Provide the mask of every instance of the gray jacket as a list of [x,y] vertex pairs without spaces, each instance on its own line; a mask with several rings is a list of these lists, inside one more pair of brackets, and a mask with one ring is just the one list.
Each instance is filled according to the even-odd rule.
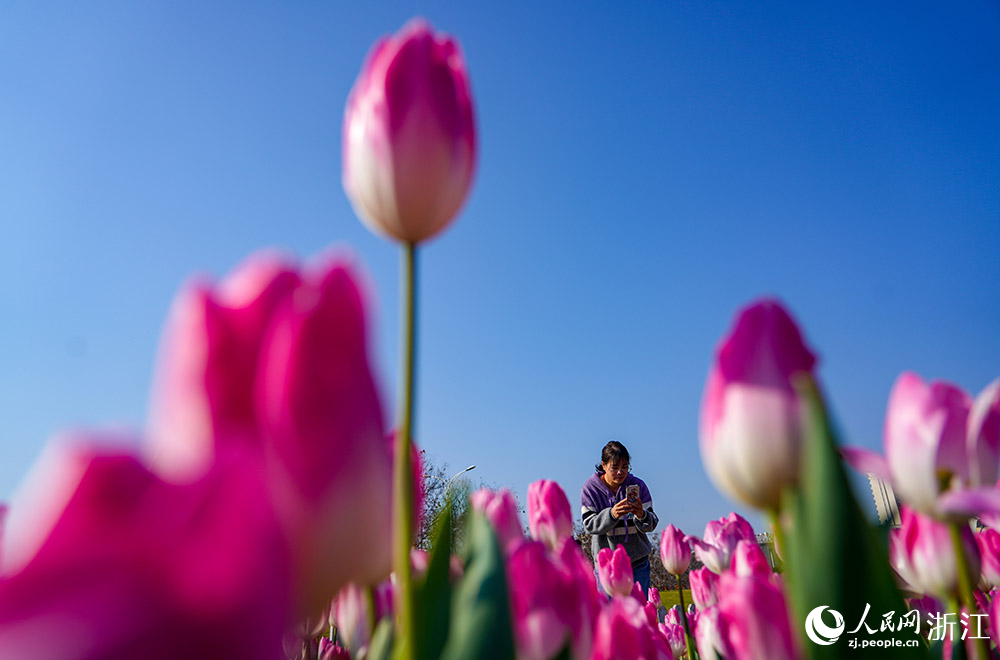
[[[602,479],[601,474],[595,472],[584,484],[581,490],[581,510],[584,530],[591,535],[594,560],[602,548],[614,548],[623,544],[635,568],[647,560],[653,548],[646,534],[655,530],[659,520],[653,509],[651,496],[644,482],[629,472],[623,485],[616,492],[612,492]],[[645,517],[639,520],[630,515],[617,520],[611,515],[611,508],[619,501],[625,498],[626,486],[637,483],[640,487],[640,499],[643,505]]]

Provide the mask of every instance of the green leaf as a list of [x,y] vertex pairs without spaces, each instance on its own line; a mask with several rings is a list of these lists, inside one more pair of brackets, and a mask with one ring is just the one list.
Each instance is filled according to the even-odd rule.
[[514,646],[503,557],[494,533],[486,519],[479,512],[472,514],[466,532],[466,563],[464,576],[456,590],[453,606],[449,639],[441,657],[445,660],[513,660]]
[[417,639],[414,645],[417,658],[421,660],[435,660],[440,657],[448,637],[451,615],[452,588],[450,582],[451,539],[452,533],[452,501],[449,496],[435,530],[435,537],[429,557],[428,569],[424,578],[415,584],[416,620],[416,629]]
[[[813,609],[825,605],[843,615],[845,627],[840,639],[832,645],[817,645],[801,634],[807,656],[814,660],[823,660],[847,656],[884,660],[928,657],[924,644],[914,647],[874,647],[850,649],[847,645],[851,639],[864,640],[916,640],[914,632],[881,632],[882,615],[892,611],[894,622],[908,610],[895,585],[885,546],[876,530],[869,525],[852,493],[842,461],[837,451],[832,429],[819,393],[811,379],[796,384],[807,411],[800,484],[798,492],[787,493],[782,505],[786,523],[790,514],[790,528],[787,532],[785,577],[800,633],[804,632],[804,620]],[[877,632],[870,634],[863,625],[857,634],[850,634],[859,624],[869,604],[865,623]]]
[[389,660],[392,649],[393,627],[392,621],[390,617],[385,617],[379,621],[374,630],[372,638],[368,648],[367,656],[367,660]]

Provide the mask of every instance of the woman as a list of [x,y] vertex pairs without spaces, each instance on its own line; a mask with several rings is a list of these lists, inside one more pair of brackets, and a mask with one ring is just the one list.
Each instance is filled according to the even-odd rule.
[[[644,594],[648,592],[650,584],[650,567],[649,558],[652,548],[646,533],[653,531],[659,522],[652,508],[652,498],[644,482],[630,472],[630,454],[622,443],[610,440],[603,448],[600,464],[595,466],[596,473],[588,478],[581,490],[582,520],[585,531],[591,535],[592,550],[595,561],[600,549],[607,548],[613,550],[619,545],[623,545],[631,560],[634,578],[642,586]],[[630,502],[628,496],[629,486],[638,486],[638,498]]]

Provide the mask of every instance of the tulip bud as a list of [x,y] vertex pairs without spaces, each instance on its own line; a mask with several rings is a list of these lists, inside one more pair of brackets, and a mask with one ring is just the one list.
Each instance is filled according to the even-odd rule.
[[660,555],[663,566],[670,573],[676,575],[682,575],[688,568],[691,562],[692,556],[690,545],[684,533],[670,524],[660,537]]
[[609,548],[601,549],[597,557],[597,566],[599,579],[605,592],[612,596],[627,596],[631,594],[634,582],[631,561],[624,547],[619,545],[613,551]]
[[433,33],[430,25],[419,19],[408,24],[397,35],[383,39],[373,49],[349,96],[344,117],[342,163],[344,188],[356,211],[370,229],[400,241],[416,243],[430,238],[450,223],[462,205],[471,183],[476,156],[476,134],[468,72],[457,42],[447,36]]
[[542,541],[552,550],[559,548],[564,540],[573,537],[573,519],[568,499],[564,492],[556,482],[549,480],[539,480],[528,486],[528,511],[529,527],[532,537]]
[[717,487],[728,495],[757,508],[777,510],[783,488],[797,483],[803,423],[803,408],[791,381],[797,374],[811,374],[817,359],[805,345],[798,327],[782,306],[774,300],[763,300],[741,310],[731,333],[721,343],[707,381],[701,415],[700,445],[703,462],[709,475]]
[[508,552],[512,551],[523,538],[523,534],[519,518],[516,500],[508,488],[495,492],[487,488],[482,488],[470,496],[470,503],[473,509],[482,513],[490,523],[494,530],[501,548]]

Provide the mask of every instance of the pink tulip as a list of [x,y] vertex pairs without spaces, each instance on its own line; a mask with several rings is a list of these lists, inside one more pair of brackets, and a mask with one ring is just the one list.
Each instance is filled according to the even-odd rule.
[[630,594],[635,600],[641,604],[645,604],[647,601],[647,596],[643,592],[641,584],[638,582],[634,582],[631,590]]
[[627,596],[631,594],[634,582],[631,561],[623,546],[618,545],[613,552],[609,547],[601,549],[597,557],[597,567],[599,579],[605,592],[612,596]]
[[[958,585],[958,572],[950,530],[947,525],[918,513],[904,505],[901,509],[901,528],[889,532],[901,538],[902,547],[894,553],[893,560],[906,563],[901,573],[917,591],[945,599],[957,595]],[[977,575],[980,569],[979,555],[971,529],[964,527],[961,532],[969,569],[973,575]],[[894,543],[900,543],[898,538]]]
[[545,543],[550,549],[554,550],[561,546],[563,541],[573,537],[573,518],[567,497],[562,489],[556,482],[549,480],[540,480],[529,485],[527,506],[529,526],[532,537]]
[[592,646],[594,625],[606,598],[600,592],[594,579],[594,567],[578,545],[569,538],[563,544],[553,560],[572,578],[575,591],[574,597],[578,613],[573,631],[572,655],[576,658],[589,658]]
[[729,516],[707,523],[703,540],[696,537],[685,537],[692,545],[694,553],[703,564],[715,573],[720,574],[730,567],[733,553],[740,540],[757,541],[751,525],[743,518],[733,511]]
[[374,617],[373,605],[367,589],[352,583],[348,583],[340,591],[332,603],[330,618],[332,625],[336,626],[338,637],[346,648],[354,655],[362,654],[370,643],[373,631],[372,624]]
[[173,481],[193,480],[205,473],[219,456],[249,448],[258,449],[262,446],[258,409],[255,403],[255,384],[259,376],[264,336],[301,282],[297,267],[290,258],[272,252],[260,252],[247,259],[215,288],[207,281],[197,280],[185,287],[175,299],[164,330],[154,382],[149,433],[153,468]]
[[[366,585],[384,578],[390,570],[391,528],[391,456],[384,429],[381,406],[368,360],[364,296],[348,264],[326,259],[305,270],[267,253],[253,256],[214,290],[204,284],[190,287],[179,296],[166,329],[154,397],[151,429],[154,469],[177,482],[195,479],[214,463],[244,452],[258,455],[264,466],[262,487],[267,490],[294,555],[295,581],[302,586],[301,613],[316,610],[349,579]],[[358,538],[367,540],[365,551],[358,552]]]
[[694,602],[699,610],[704,610],[716,604],[718,600],[718,585],[719,575],[713,572],[707,567],[703,567],[692,571],[689,575],[689,581]]
[[689,567],[692,557],[690,543],[684,533],[670,524],[661,535],[660,544],[660,555],[663,566],[670,573],[676,575],[682,575]]
[[683,624],[679,605],[675,605],[669,609],[665,617],[665,623],[672,625],[682,626]]
[[[128,455],[103,454],[89,448],[65,447],[56,465],[65,468],[56,473],[36,472],[34,478],[51,489],[16,499],[12,510],[31,519],[36,510],[46,522],[32,531],[40,535],[33,552],[20,567],[0,578],[0,657],[7,659],[66,660],[203,657],[264,660],[279,657],[283,634],[293,615],[289,561],[269,502],[260,486],[260,465],[254,460],[234,460],[215,466],[199,480],[181,486],[165,483]],[[53,630],[71,630],[73,634],[53,634]]]
[[[648,623],[639,603],[630,598],[614,598],[605,605],[600,614],[597,621],[591,660],[656,660],[664,656],[659,652],[657,642],[658,633]],[[669,649],[665,648],[664,652],[669,653]]]
[[894,489],[902,501],[917,511],[940,518],[949,515],[940,502],[942,494],[979,487],[994,488],[1000,468],[1000,380],[994,381],[973,401],[960,387],[941,381],[927,384],[915,373],[905,372],[897,379],[890,396],[884,432],[886,458]]
[[686,653],[686,639],[684,629],[682,625],[666,624],[659,624],[658,627],[661,635],[667,642],[671,652],[672,658],[679,658]]
[[718,629],[725,648],[724,655],[728,658],[766,658],[770,660],[795,660],[801,657],[790,623],[788,609],[783,591],[770,580],[757,577],[740,577],[726,572],[719,580]]
[[433,33],[430,25],[420,19],[408,23],[397,35],[381,40],[370,54],[350,94],[344,116],[342,161],[343,185],[359,216],[372,230],[404,242],[420,242],[440,232],[452,220],[463,203],[471,183],[477,151],[473,106],[467,70],[457,42],[444,35]]
[[733,329],[720,345],[706,385],[701,417],[700,444],[703,462],[710,477],[718,488],[731,497],[758,508],[775,510],[778,506],[782,490],[796,483],[798,478],[801,437],[804,424],[802,404],[793,386],[795,376],[812,374],[816,358],[804,344],[799,328],[779,302],[772,300],[762,300],[740,310]]
[[[256,383],[257,406],[276,506],[294,548],[299,583],[311,586],[309,602],[321,602],[348,580],[370,585],[388,575],[391,565],[391,502],[392,462],[380,402],[368,361],[364,298],[350,270],[337,263],[327,263],[303,273],[303,281],[270,325],[262,347],[261,366]],[[359,551],[358,540],[364,538],[364,551]]]
[[692,635],[694,639],[698,655],[701,660],[718,660],[726,650],[726,646],[720,634],[719,625],[719,610],[717,604],[705,609],[701,609],[690,619]]
[[975,534],[975,538],[981,559],[981,571],[979,583],[980,589],[987,590],[1000,585],[1000,532],[992,528],[986,528]]
[[766,577],[772,574],[771,568],[757,541],[740,540],[733,555],[731,568],[734,574],[740,577],[748,577],[753,576]]
[[322,638],[319,642],[318,653],[319,660],[351,660],[350,652],[345,648],[341,647],[333,642],[326,638]]
[[559,563],[550,560],[545,545],[537,541],[522,541],[510,555],[507,562],[509,593],[518,657],[524,660],[549,660],[570,643],[574,629],[579,623],[580,611],[574,576]]
[[470,496],[470,503],[473,509],[482,513],[492,525],[501,548],[509,552],[523,539],[523,535],[516,500],[508,488],[495,492],[487,488],[482,488]]

